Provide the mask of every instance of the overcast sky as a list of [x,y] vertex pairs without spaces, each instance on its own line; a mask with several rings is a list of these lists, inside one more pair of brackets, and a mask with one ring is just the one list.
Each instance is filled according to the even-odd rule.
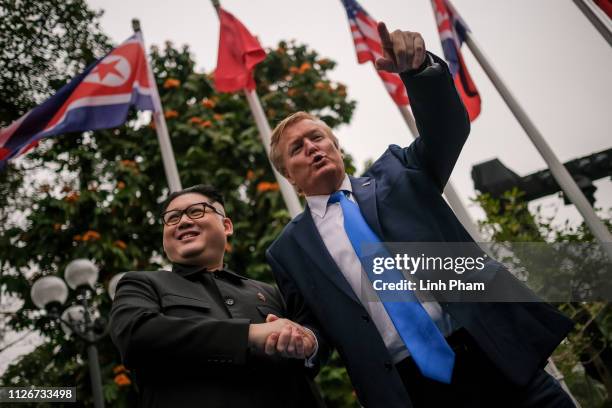
[[[565,161],[611,147],[612,53],[609,46],[571,0],[516,0],[510,1],[472,0],[455,0],[454,5],[470,27],[485,53],[561,160]],[[370,64],[358,65],[345,13],[340,0],[222,0],[222,6],[239,18],[260,40],[264,47],[273,47],[282,39],[295,39],[310,46],[322,55],[339,63],[331,75],[332,79],[347,83],[350,97],[358,102],[351,124],[338,129],[337,133],[344,148],[353,155],[359,167],[369,158],[376,158],[392,143],[406,146],[411,140],[410,133]],[[106,10],[101,20],[103,29],[118,44],[131,34],[131,18],[140,18],[146,44],[162,44],[168,39],[177,45],[188,44],[193,51],[199,70],[211,71],[216,65],[219,25],[212,4],[205,0],[182,0],[170,3],[156,0],[89,0],[92,8]],[[451,179],[466,206],[475,194],[470,174],[473,165],[496,157],[520,175],[543,169],[546,165],[465,45],[463,51],[468,68],[482,96],[482,113],[472,125],[472,131]],[[429,0],[363,0],[359,3],[376,19],[385,21],[390,29],[417,31],[423,35],[428,50],[442,56],[439,37]],[[597,206],[612,207],[612,182],[605,180],[598,183]],[[566,218],[579,219],[573,207],[564,207],[559,214],[560,221]],[[548,207],[563,207],[562,200],[554,198],[539,201]],[[474,217],[482,217],[481,211],[471,204],[470,211]]]
[[[609,46],[571,0],[515,0],[511,1],[471,0],[455,0],[454,5],[470,27],[477,41],[560,159],[565,161],[611,147],[612,53]],[[296,39],[339,63],[330,77],[347,84],[350,97],[358,102],[351,124],[336,130],[342,145],[355,159],[360,168],[367,158],[376,158],[392,143],[406,146],[411,140],[410,133],[370,64],[358,65],[345,13],[340,0],[293,1],[289,0],[223,0],[222,6],[239,18],[260,40],[264,47],[273,47],[282,39]],[[182,0],[171,3],[155,0],[89,0],[92,8],[105,10],[101,27],[118,44],[131,34],[131,18],[140,18],[147,45],[171,41],[178,45],[188,44],[194,53],[198,69],[209,71],[215,68],[218,43],[218,21],[211,2],[204,0]],[[473,217],[483,217],[480,209],[468,202],[475,194],[470,174],[473,164],[497,157],[507,166],[520,175],[543,169],[546,165],[465,45],[463,51],[468,68],[481,94],[482,112],[472,125],[472,132],[452,176],[451,180]],[[359,3],[376,19],[385,21],[390,29],[417,31],[423,35],[428,50],[442,56],[439,37],[429,0],[363,0]],[[612,207],[612,183],[607,179],[598,183],[597,205],[606,208]],[[560,198],[538,200],[548,208],[561,207],[558,218],[580,220],[572,206],[564,207]]]

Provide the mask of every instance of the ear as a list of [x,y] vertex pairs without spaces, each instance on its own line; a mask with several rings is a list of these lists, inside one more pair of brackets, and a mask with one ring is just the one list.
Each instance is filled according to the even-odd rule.
[[291,178],[291,176],[287,174],[285,174],[283,175],[296,190],[299,195],[303,195],[303,193],[299,186],[298,186],[293,178]]
[[226,216],[223,220],[224,229],[226,237],[229,236],[233,235],[234,228],[231,219],[227,217]]

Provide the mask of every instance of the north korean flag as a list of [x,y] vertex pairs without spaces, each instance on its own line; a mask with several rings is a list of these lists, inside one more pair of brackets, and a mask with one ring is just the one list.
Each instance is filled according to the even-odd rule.
[[37,145],[40,139],[72,132],[79,132],[117,127],[125,122],[131,105],[140,110],[154,110],[154,91],[153,77],[146,59],[141,33],[137,33],[102,58],[92,64],[84,71],[43,103],[36,107],[6,128],[0,130],[0,168],[4,167],[7,160],[24,153]]
[[479,114],[481,110],[481,101],[480,96],[465,65],[460,49],[466,34],[469,30],[466,24],[446,0],[432,0],[432,3],[444,54],[455,83],[456,88],[467,110],[470,121],[473,121]]

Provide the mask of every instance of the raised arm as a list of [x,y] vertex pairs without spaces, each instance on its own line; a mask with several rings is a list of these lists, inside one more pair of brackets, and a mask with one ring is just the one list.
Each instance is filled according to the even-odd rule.
[[376,61],[377,68],[383,70],[400,74],[408,93],[411,108],[414,115],[420,136],[412,145],[405,149],[405,159],[407,163],[419,165],[429,172],[441,192],[446,184],[470,130],[470,124],[466,110],[457,92],[451,75],[445,62],[436,56],[426,51],[424,40],[419,33],[399,30],[389,33],[384,23],[380,23],[378,27],[383,47],[384,56]]

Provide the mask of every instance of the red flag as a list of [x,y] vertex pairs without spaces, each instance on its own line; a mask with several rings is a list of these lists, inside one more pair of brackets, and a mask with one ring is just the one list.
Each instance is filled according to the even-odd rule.
[[595,4],[611,19],[612,19],[612,1],[610,0],[594,0]]
[[253,76],[253,72],[254,68],[257,64],[265,59],[266,54],[259,42],[247,29],[243,24],[230,13],[219,7],[220,27],[220,32],[218,58],[217,67],[214,75],[215,85],[216,89],[221,92],[234,92],[245,88],[251,90],[255,89],[255,82]]
[[[374,63],[376,59],[383,56],[382,44],[377,29],[377,22],[354,0],[341,0],[346,10],[357,54],[358,62],[361,64],[370,61]],[[409,102],[405,87],[398,74],[377,70],[378,73],[391,97],[397,105],[408,105]]]

